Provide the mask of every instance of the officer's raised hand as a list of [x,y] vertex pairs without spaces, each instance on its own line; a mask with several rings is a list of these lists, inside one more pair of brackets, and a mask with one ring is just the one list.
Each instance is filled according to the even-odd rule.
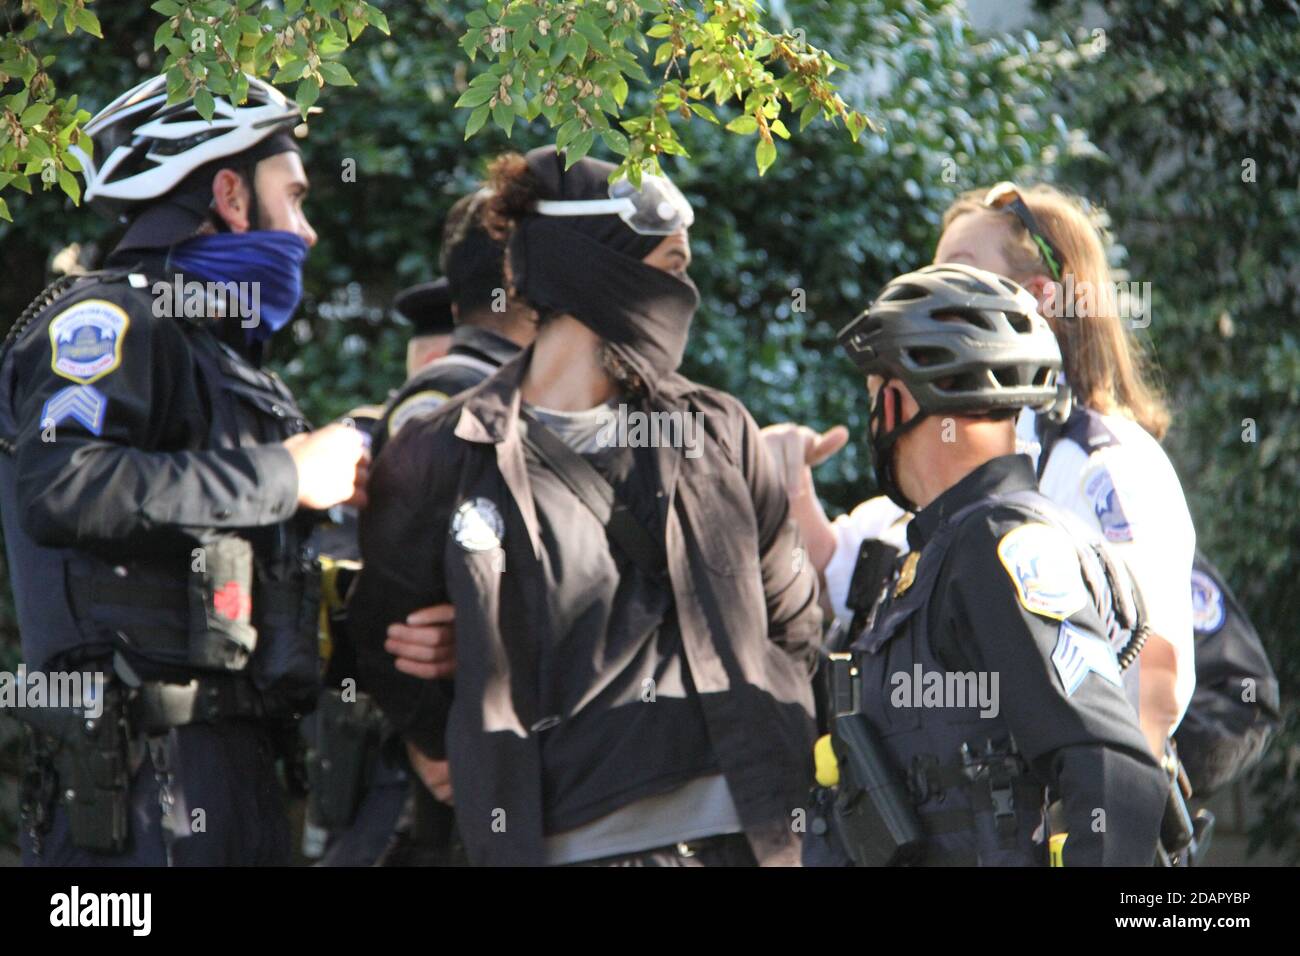
[[363,508],[366,502],[365,491],[369,460],[366,435],[354,427],[339,423],[334,423],[313,432],[295,435],[285,440],[283,445],[293,458],[298,474],[298,502],[301,507],[322,510],[338,504],[348,504]]

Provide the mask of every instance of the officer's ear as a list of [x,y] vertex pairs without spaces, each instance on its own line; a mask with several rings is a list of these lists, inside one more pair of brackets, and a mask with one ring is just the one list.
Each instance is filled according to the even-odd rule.
[[214,175],[212,187],[213,196],[212,205],[213,212],[224,222],[231,232],[240,233],[249,231],[251,220],[251,191],[243,175],[232,169],[223,168]]

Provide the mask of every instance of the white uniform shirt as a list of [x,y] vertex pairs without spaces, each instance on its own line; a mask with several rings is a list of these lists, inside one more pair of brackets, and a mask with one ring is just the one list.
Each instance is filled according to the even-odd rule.
[[[1196,537],[1179,479],[1160,445],[1137,423],[1120,415],[1096,416],[1116,441],[1088,452],[1073,441],[1061,439],[1054,444],[1040,482],[1041,493],[1100,533],[1114,553],[1124,561],[1142,593],[1151,629],[1171,644],[1176,656],[1177,675],[1175,689],[1181,721],[1195,689],[1191,589],[1190,584]],[[832,523],[837,545],[824,573],[828,595],[835,613],[847,619],[851,614],[845,604],[861,541],[874,537],[907,551],[905,528],[909,515],[883,496],[866,501]],[[1037,463],[1040,448],[1034,430],[1035,413],[1025,410],[1017,424],[1018,448]]]

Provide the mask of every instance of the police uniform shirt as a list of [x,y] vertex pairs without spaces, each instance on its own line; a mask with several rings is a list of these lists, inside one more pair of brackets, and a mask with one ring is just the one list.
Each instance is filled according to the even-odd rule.
[[452,344],[448,354],[418,369],[389,399],[381,419],[372,432],[372,453],[377,457],[384,444],[410,421],[432,414],[450,397],[478,384],[519,353],[520,347],[512,341],[490,330],[471,324],[461,324],[452,333]]
[[[965,518],[956,529],[928,599],[928,633],[919,635],[947,671],[997,676],[997,716],[974,721],[996,740],[1001,727],[1010,733],[1035,778],[1063,802],[1066,865],[1147,865],[1152,860],[1166,783],[1142,737],[1102,621],[1086,586],[1075,541],[1068,533],[1009,506],[994,505]],[[953,514],[991,496],[1035,489],[1034,473],[1026,456],[1008,454],[985,463],[941,495],[910,522],[907,534],[912,551],[921,553]],[[934,720],[946,726],[948,718],[906,703],[897,711],[895,651],[888,645],[874,653],[891,655],[876,669],[890,681],[879,689],[864,686],[864,707],[885,735],[886,747],[897,748],[908,719]],[[955,752],[934,755],[944,764],[959,759]],[[893,753],[902,766],[914,765],[910,755]],[[1095,827],[1098,808],[1105,812],[1105,830]],[[854,647],[871,643],[876,633],[870,630]],[[917,627],[915,614],[900,629]],[[876,621],[888,619],[888,603]]]
[[[1181,721],[1196,685],[1192,604],[1190,586],[1195,548],[1195,533],[1180,481],[1162,447],[1136,422],[1120,415],[1104,415],[1077,407],[1064,435],[1070,437],[1053,442],[1038,485],[1043,494],[1100,532],[1116,555],[1123,560],[1141,590],[1151,630],[1172,645],[1176,658],[1175,692]],[[1036,415],[1028,410],[1019,419],[1016,432],[1037,465]]]
[[[1152,630],[1171,642],[1177,658],[1176,695],[1182,717],[1191,699],[1196,680],[1192,641],[1192,612],[1188,585],[1191,575],[1195,536],[1181,486],[1166,455],[1155,440],[1133,421],[1117,416],[1096,416],[1117,440],[1088,454],[1074,440],[1055,441],[1038,487],[1045,496],[1075,515],[1103,535],[1115,555],[1123,560],[1141,589]],[[861,541],[875,537],[906,551],[905,529],[909,514],[883,496],[871,499],[832,521],[836,546],[823,574],[835,614],[847,620],[852,615],[845,604]],[[1033,412],[1024,412],[1017,425],[1017,447],[1037,465],[1039,449]]]

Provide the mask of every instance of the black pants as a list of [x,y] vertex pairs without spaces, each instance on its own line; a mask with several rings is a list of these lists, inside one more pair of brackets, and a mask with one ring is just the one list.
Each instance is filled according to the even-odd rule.
[[758,865],[746,837],[742,834],[728,834],[617,856],[576,863],[571,866],[600,867],[700,867],[709,866],[732,867],[754,867]]

